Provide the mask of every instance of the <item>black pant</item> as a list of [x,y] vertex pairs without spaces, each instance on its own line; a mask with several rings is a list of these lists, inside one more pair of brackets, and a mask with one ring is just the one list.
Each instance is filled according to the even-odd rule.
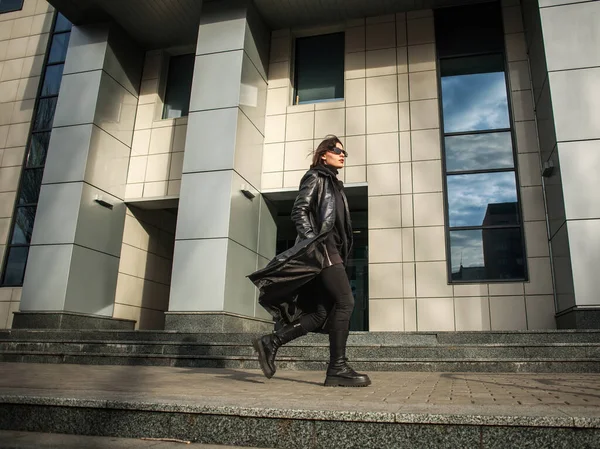
[[334,307],[330,321],[328,324],[328,330],[336,330],[340,331],[349,329],[350,318],[354,308],[354,299],[346,272],[343,264],[338,264],[324,268],[316,281],[321,283],[324,295],[314,300],[318,301],[316,311],[301,317],[300,322],[306,331],[311,332],[323,325],[327,318],[327,309],[325,306],[325,301],[333,300]]

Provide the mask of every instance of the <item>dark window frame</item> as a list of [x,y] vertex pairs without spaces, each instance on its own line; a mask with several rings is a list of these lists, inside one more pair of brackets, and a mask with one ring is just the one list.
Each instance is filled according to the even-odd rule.
[[343,35],[342,41],[345,42],[345,31],[335,31],[322,34],[295,37],[293,41],[293,57],[291,58],[293,66],[293,92],[292,105],[315,104],[341,101],[345,100],[346,96],[345,62],[346,61],[345,44],[342,45],[342,51],[341,55],[342,59],[342,73],[341,78],[342,96],[338,98],[323,99],[304,101],[299,100],[298,89],[298,83],[299,85],[298,76],[299,76],[298,69],[297,53],[298,51],[297,46],[298,40],[309,38],[315,38],[337,34],[338,35]]
[[[29,131],[21,166],[21,171],[10,226],[7,240],[2,262],[2,269],[0,275],[0,287],[19,287],[23,285],[25,270],[22,271],[23,278],[17,283],[10,283],[6,281],[8,265],[8,259],[12,248],[30,248],[31,243],[12,243],[14,236],[17,223],[18,213],[21,208],[30,208],[34,207],[36,211],[33,218],[34,222],[39,201],[20,204],[19,200],[22,194],[24,184],[27,178],[26,173],[38,170],[42,170],[42,177],[46,160],[48,148],[45,149],[44,163],[42,165],[26,166],[31,149],[32,142],[35,135],[51,132],[52,128],[35,129],[35,122],[36,116],[39,110],[39,105],[41,101],[49,99],[57,99],[59,93],[48,95],[42,95],[45,79],[46,71],[48,67],[61,65],[65,65],[65,60],[49,62],[50,52],[55,35],[71,34],[71,28],[56,31],[55,29],[60,13],[56,11],[52,21],[51,30],[46,49],[41,77],[39,83],[35,99],[34,108],[34,112],[31,119]],[[24,262],[24,266],[27,267],[28,257],[28,250]],[[55,110],[52,115],[52,122],[54,119]],[[39,199],[39,191],[36,199]],[[50,138],[47,139],[49,144]]]
[[24,0],[20,0],[20,6],[16,7],[5,8],[4,4],[6,4],[1,0],[0,1],[0,14],[14,12],[22,10],[24,4]]
[[[164,88],[164,98],[162,111],[161,116],[161,120],[171,120],[190,116],[189,115],[189,111],[191,100],[191,89],[193,81],[193,75],[195,64],[195,60],[196,58],[195,53],[182,53],[180,54],[174,54],[170,55],[166,69],[163,73],[165,77]],[[188,95],[187,112],[178,117],[167,117],[169,102],[169,81],[171,77],[171,72],[172,62],[174,58],[189,57],[193,60],[192,69],[192,79],[190,79],[189,90],[190,94]]]
[[[501,54],[497,51],[464,53],[458,53],[448,57],[440,57],[437,45],[435,46],[436,58],[436,72],[437,80],[440,132],[442,155],[444,219],[448,285],[517,283],[529,281],[529,275],[524,228],[518,160],[518,152],[511,91],[507,57],[505,32],[502,36],[504,45]],[[441,63],[442,59],[455,59],[465,57],[491,56],[493,55],[501,55],[507,99],[509,128],[488,129],[445,133],[444,126]],[[517,204],[516,206],[519,219],[519,223],[515,225],[450,226],[450,216],[448,192],[448,177],[456,175],[499,173],[497,172],[514,172]],[[482,231],[490,229],[520,229],[521,247],[523,258],[523,278],[495,279],[453,280],[452,275],[452,249],[450,236],[453,231]],[[457,170],[448,172],[446,161],[446,137],[492,133],[499,133],[501,132],[510,132],[513,161],[513,168],[507,168],[464,170]],[[502,26],[504,19],[498,2],[490,2],[497,4]]]

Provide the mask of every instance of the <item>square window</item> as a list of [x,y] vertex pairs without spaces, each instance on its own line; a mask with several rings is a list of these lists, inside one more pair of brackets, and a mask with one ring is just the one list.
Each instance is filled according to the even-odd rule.
[[344,32],[296,39],[295,56],[295,88],[294,103],[299,104],[341,100],[344,98],[344,47],[345,43]]
[[447,175],[447,191],[449,223],[450,227],[490,226],[505,225],[518,225],[520,222],[517,203],[517,193],[515,172],[510,170],[505,172],[495,172],[452,175]]
[[21,10],[23,6],[23,0],[0,0],[0,13],[4,13],[16,11]]
[[163,114],[162,119],[177,118],[189,115],[189,108],[192,82],[195,59],[195,54],[187,54],[185,55],[171,57],[169,64],[168,76],[167,81]]
[[459,282],[497,280],[523,280],[525,276],[525,260],[523,249],[522,235],[519,227],[514,228],[450,231],[451,275],[451,280]]
[[510,127],[508,99],[505,74],[501,55],[496,54],[483,56],[446,59],[440,61],[440,68],[444,133],[451,133],[499,129],[506,129]]

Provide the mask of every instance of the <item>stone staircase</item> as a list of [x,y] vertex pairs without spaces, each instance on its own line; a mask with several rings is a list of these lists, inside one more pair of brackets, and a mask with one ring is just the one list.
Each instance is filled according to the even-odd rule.
[[[581,331],[560,330],[556,331],[442,332],[396,333],[380,332],[355,332],[349,337],[348,356],[356,370],[375,371],[482,372],[600,372],[600,330]],[[250,343],[255,334],[241,333],[186,333],[165,331],[71,330],[17,330],[0,330],[0,362],[62,363],[104,365],[141,365],[249,369],[258,369],[256,357]],[[282,348],[278,355],[278,368],[294,370],[324,370],[328,356],[328,342],[325,335],[308,335]]]
[[371,375],[373,386],[363,389],[324,389],[322,383],[324,371],[329,352],[326,335],[309,335],[281,348],[277,375],[269,381],[262,376],[250,343],[255,334],[182,333],[165,331],[0,330],[0,362],[28,362],[32,363],[0,363],[0,430],[137,438],[168,438],[214,444],[277,448],[457,448],[539,447],[600,448],[600,419],[597,374],[600,370],[600,331],[356,333],[350,335],[348,353],[354,367]]

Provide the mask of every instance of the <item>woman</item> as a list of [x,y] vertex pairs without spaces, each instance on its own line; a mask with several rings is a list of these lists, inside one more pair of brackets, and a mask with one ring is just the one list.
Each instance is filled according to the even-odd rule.
[[324,386],[368,386],[371,382],[367,375],[357,373],[347,364],[346,351],[350,319],[354,306],[354,300],[345,270],[345,266],[352,246],[352,230],[348,205],[342,182],[337,179],[338,170],[342,168],[347,155],[340,140],[334,136],[327,136],[315,150],[311,166],[300,182],[300,190],[293,207],[291,217],[297,229],[298,237],[294,247],[278,255],[263,269],[248,276],[260,291],[259,301],[276,319],[282,327],[272,333],[253,340],[253,345],[259,355],[260,365],[266,377],[271,378],[276,371],[275,357],[279,347],[309,332],[324,331],[329,333],[330,359]]

